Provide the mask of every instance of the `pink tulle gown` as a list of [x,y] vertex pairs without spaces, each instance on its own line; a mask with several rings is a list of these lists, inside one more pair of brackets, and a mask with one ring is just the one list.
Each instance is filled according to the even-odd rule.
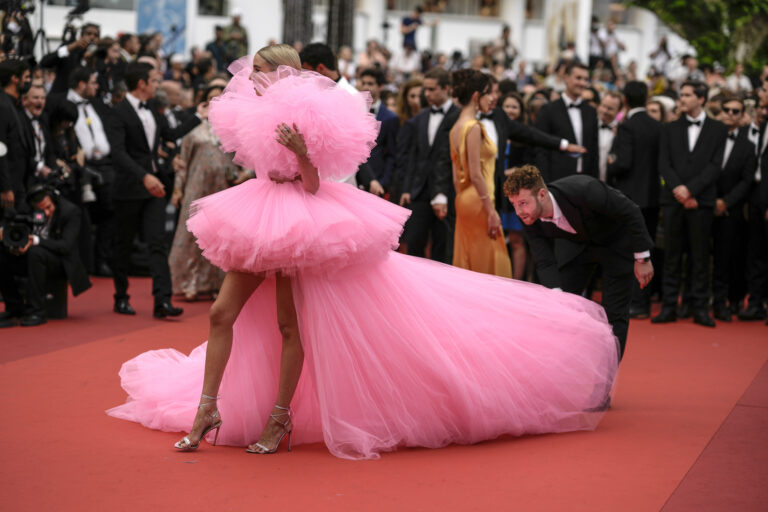
[[[324,442],[333,455],[350,459],[373,458],[402,446],[440,447],[452,443],[476,443],[506,434],[519,435],[594,429],[604,413],[589,411],[604,401],[618,372],[616,342],[601,306],[574,295],[523,282],[476,273],[393,252],[409,211],[339,181],[367,158],[379,126],[368,112],[368,96],[352,96],[322,76],[281,67],[276,73],[251,76],[247,68],[237,73],[223,95],[211,105],[210,119],[225,151],[235,151],[236,161],[255,170],[258,178],[197,201],[187,225],[208,259],[225,270],[267,272],[268,277],[248,301],[235,323],[232,353],[221,384],[219,407],[223,422],[218,442],[242,447],[257,440],[270,414],[277,392],[281,338],[277,325],[274,273],[290,273],[305,355],[304,369],[294,398],[294,444]],[[119,373],[129,400],[107,414],[165,431],[188,431],[193,423],[202,388],[205,343],[187,356],[171,348],[146,352],[125,363]],[[305,138],[309,156],[323,180],[315,196],[305,191],[300,182],[276,184],[267,177],[271,172],[290,178],[298,173],[295,156],[275,141],[274,128],[281,122],[296,125]]]

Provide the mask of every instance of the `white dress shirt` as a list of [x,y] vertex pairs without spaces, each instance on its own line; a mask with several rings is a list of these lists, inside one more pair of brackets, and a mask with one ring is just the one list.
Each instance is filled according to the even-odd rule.
[[699,115],[695,119],[687,115],[685,116],[687,121],[691,122],[700,121],[699,125],[692,124],[688,125],[688,130],[689,152],[693,152],[695,146],[698,138],[703,127],[706,117],[706,113],[702,110]]
[[32,113],[25,109],[25,113],[29,119],[31,123],[33,131],[33,136],[35,147],[35,154],[34,159],[36,167],[36,175],[45,165],[44,159],[45,145],[45,139],[43,135],[39,120],[35,119]]
[[615,137],[614,130],[617,123],[615,119],[607,127],[603,127],[603,122],[599,121],[598,139],[599,159],[599,179],[604,182],[607,180],[607,174],[608,154],[609,154]]
[[[721,168],[725,168],[733,148],[735,141],[729,137],[726,138],[724,153]],[[738,135],[738,128],[733,128],[735,129],[730,130],[728,135]]]
[[134,109],[142,123],[147,141],[150,151],[154,151],[154,145],[157,127],[153,113],[147,108],[140,108],[141,101],[129,92],[128,91],[126,98]]
[[494,144],[497,148],[497,153],[499,145],[498,135],[495,124],[492,119],[484,118],[479,114],[480,118],[480,122],[485,130],[486,134],[489,138]]
[[[452,105],[452,100],[449,99],[440,106],[439,108],[441,112],[430,113],[428,128],[428,140],[431,148],[437,133],[437,131]],[[446,194],[438,193],[430,202],[431,205],[448,205],[448,200]]]
[[[583,125],[581,112],[581,108],[570,108],[570,105],[581,105],[581,99],[573,100],[569,97],[567,93],[563,93],[562,98],[566,107],[576,140],[576,144],[583,146]],[[583,157],[579,156],[577,160],[577,173],[581,173],[583,165]]]
[[67,99],[76,105],[78,110],[78,118],[74,126],[74,130],[79,143],[83,150],[88,160],[97,160],[109,155],[111,148],[106,135],[102,121],[92,105],[79,95],[74,90],[70,89],[67,94]]

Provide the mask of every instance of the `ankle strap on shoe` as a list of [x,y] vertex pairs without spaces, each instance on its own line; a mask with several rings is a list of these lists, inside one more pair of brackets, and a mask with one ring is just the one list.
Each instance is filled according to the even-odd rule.
[[201,398],[203,398],[216,401],[217,400],[221,398],[221,395],[214,396],[210,396],[205,394],[201,394]]

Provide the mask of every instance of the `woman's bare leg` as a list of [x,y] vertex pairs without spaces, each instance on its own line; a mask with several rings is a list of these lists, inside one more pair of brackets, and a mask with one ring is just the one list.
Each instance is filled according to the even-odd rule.
[[[276,400],[276,405],[285,408],[289,408],[301,374],[303,364],[304,354],[300,339],[298,321],[292,291],[290,278],[280,275],[277,278],[277,308],[278,322],[282,338],[282,350],[278,393]],[[286,410],[276,407],[271,411],[277,418],[269,418],[258,443],[266,447],[271,451],[282,436],[290,419]],[[249,449],[260,452],[265,451],[254,444],[249,446]]]
[[[233,332],[233,325],[243,307],[254,291],[264,281],[264,274],[253,274],[238,272],[228,272],[225,277],[219,293],[209,312],[209,336],[206,355],[204,379],[202,393],[207,396],[216,397],[231,352]],[[216,410],[214,400],[202,399],[201,403],[211,403],[211,406],[198,409],[192,429],[187,437],[192,445],[198,442],[201,434],[206,427],[211,424],[211,416]]]

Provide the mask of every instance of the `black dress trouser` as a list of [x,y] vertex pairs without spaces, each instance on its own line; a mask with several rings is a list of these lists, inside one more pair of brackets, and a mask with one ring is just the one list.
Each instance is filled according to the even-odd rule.
[[[0,248],[0,292],[3,296],[6,312],[19,316],[25,314],[45,316],[45,304],[46,282],[54,277],[64,276],[65,272],[61,258],[47,248],[32,245],[24,255],[13,255],[4,247]],[[26,307],[16,279],[26,277]]]

